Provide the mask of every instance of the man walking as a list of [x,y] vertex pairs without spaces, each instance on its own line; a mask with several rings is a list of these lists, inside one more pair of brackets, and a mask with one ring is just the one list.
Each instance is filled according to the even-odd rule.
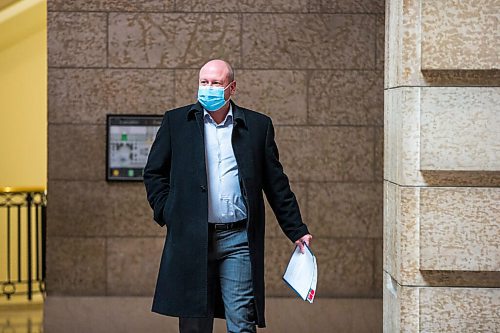
[[180,333],[212,332],[214,317],[226,318],[227,332],[256,332],[256,326],[265,327],[264,308],[264,233],[265,229],[263,191],[286,237],[303,249],[305,242],[308,246],[312,238],[302,220],[298,204],[280,162],[271,119],[264,115],[238,106],[230,100],[236,89],[233,68],[223,60],[211,60],[200,69],[197,103],[166,112],[150,152],[144,171],[144,179],[148,201],[153,210],[154,220],[162,226],[166,225],[168,230],[162,255],[152,308],[154,312],[179,318]]

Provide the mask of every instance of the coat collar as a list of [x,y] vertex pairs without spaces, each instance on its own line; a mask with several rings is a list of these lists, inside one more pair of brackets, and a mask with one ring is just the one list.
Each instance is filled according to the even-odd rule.
[[[238,107],[231,99],[230,102],[232,107],[233,117],[236,124],[242,126],[242,127],[246,127],[246,119],[245,114],[243,109]],[[189,120],[196,119],[196,114],[199,114],[199,116],[203,117],[203,111],[204,111],[202,106],[199,102],[200,101],[197,102],[191,106],[187,114],[187,119]]]

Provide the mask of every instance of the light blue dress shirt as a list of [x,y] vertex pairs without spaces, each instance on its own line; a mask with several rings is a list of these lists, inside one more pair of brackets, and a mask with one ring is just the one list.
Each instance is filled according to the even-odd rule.
[[230,106],[229,112],[221,123],[217,124],[206,110],[204,110],[204,128],[205,154],[207,170],[208,190],[208,223],[227,223],[239,221],[247,217],[247,210],[241,192],[238,175],[238,169],[232,146],[231,138],[233,129],[233,119],[232,106]]

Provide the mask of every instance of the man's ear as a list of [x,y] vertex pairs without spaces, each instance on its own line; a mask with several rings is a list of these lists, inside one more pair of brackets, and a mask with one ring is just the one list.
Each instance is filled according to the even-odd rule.
[[236,90],[236,81],[233,81],[233,83],[231,83],[230,92],[231,95],[234,95]]

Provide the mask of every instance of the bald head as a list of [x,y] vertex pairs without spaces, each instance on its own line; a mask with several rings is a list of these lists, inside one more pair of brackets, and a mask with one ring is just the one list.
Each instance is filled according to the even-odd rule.
[[223,60],[218,59],[214,59],[209,61],[201,67],[199,75],[199,80],[206,79],[212,79],[223,80],[223,84],[224,86],[235,80],[234,79],[234,71],[230,64]]

